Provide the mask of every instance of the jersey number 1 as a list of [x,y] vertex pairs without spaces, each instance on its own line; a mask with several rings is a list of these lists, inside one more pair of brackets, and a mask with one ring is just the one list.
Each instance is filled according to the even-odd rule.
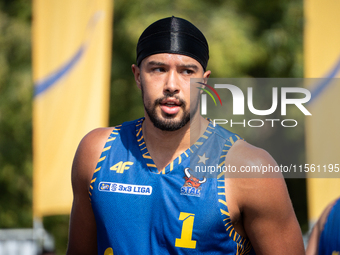
[[196,247],[196,241],[192,239],[193,228],[194,220],[195,215],[190,213],[180,212],[179,219],[179,220],[183,221],[182,229],[180,238],[176,238],[175,245],[176,247],[187,248],[195,249]]

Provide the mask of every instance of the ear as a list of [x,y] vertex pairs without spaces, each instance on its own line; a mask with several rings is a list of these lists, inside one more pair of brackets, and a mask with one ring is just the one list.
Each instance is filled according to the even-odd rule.
[[[206,84],[211,73],[210,69],[209,71],[208,69],[205,73],[204,71],[203,78],[202,82]],[[202,85],[199,87],[203,88],[206,86]],[[202,92],[204,91],[200,90],[200,94],[204,93]]]
[[207,83],[207,81],[211,73],[210,69],[209,71],[208,69],[205,73],[204,71],[203,78],[203,82],[206,83]]
[[141,89],[141,83],[140,68],[136,65],[134,64],[131,66],[132,70],[132,71],[134,75],[135,81],[137,85],[138,88]]

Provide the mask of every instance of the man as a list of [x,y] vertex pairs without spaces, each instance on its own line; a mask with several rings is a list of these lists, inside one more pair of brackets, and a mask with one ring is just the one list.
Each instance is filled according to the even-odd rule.
[[307,255],[340,255],[340,197],[338,199],[330,203],[324,210],[319,219],[315,225],[310,236],[306,252]]
[[74,160],[72,175],[74,199],[70,223],[68,254],[253,254],[304,254],[301,232],[288,195],[284,180],[280,178],[225,178],[223,172],[214,178],[199,177],[190,166],[190,162],[203,165],[209,162],[235,166],[239,168],[246,165],[276,164],[269,154],[244,142],[240,137],[220,127],[215,127],[199,115],[199,90],[190,93],[190,78],[197,78],[204,83],[211,74],[206,68],[209,56],[208,45],[204,36],[193,24],[180,18],[172,17],[157,21],[148,27],[140,37],[137,47],[137,65],[131,65],[137,86],[141,89],[145,111],[145,117],[113,128],[103,128],[92,131],[81,141]]

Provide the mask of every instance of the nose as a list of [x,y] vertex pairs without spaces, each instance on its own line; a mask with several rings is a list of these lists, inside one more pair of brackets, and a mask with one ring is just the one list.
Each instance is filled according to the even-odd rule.
[[170,70],[168,73],[164,86],[164,93],[169,94],[178,94],[180,90],[179,77],[178,73],[174,70]]

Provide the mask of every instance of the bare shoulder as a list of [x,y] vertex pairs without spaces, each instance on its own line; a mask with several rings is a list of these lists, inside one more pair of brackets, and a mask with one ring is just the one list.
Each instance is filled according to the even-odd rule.
[[233,188],[233,191],[237,194],[238,205],[243,208],[255,206],[266,203],[272,203],[274,198],[279,194],[286,200],[289,198],[285,182],[281,174],[276,172],[265,172],[262,170],[266,167],[277,167],[277,163],[268,152],[260,148],[254,146],[242,140],[238,140],[230,149],[226,157],[226,163],[236,167],[237,173],[236,178],[228,178],[226,179],[229,186]]
[[235,167],[236,171],[236,177],[241,178],[245,177],[248,178],[282,178],[282,174],[279,172],[271,170],[277,167],[277,163],[269,153],[265,150],[252,145],[242,140],[238,140],[230,149],[226,156],[226,164],[228,164]]
[[113,128],[98,128],[88,133],[82,140],[79,145],[73,162],[72,171],[72,185],[74,198],[71,212],[69,232],[69,241],[67,251],[67,255],[76,254],[97,254],[96,229],[95,217],[94,216],[88,194],[90,183],[97,163],[104,146]]
[[103,147],[108,137],[114,128],[115,127],[110,127],[106,128],[98,128],[91,131],[87,134],[84,137],[81,141],[78,149],[83,147],[92,149],[97,150],[99,146],[100,147]]
[[231,217],[242,223],[241,231],[244,231],[244,235],[249,238],[257,254],[304,254],[304,249],[302,239],[301,231],[295,215],[284,179],[281,173],[270,173],[261,171],[255,172],[265,166],[278,167],[276,162],[267,151],[256,147],[244,141],[239,140],[230,149],[226,157],[226,163],[236,167],[239,172],[237,176],[233,178],[229,178],[227,173],[225,181],[226,186],[227,202],[230,206]]
[[84,137],[81,141],[77,149],[74,159],[72,169],[72,182],[74,186],[78,181],[83,181],[89,184],[90,180],[103,148],[106,142],[108,137],[114,128],[112,127],[108,128],[101,128],[95,129],[90,132],[86,135]]
[[263,149],[259,148],[248,143],[242,140],[238,140],[231,148],[228,153],[227,157],[231,162],[232,163],[236,165],[263,165],[264,163],[269,164],[276,164],[275,160],[274,160],[268,152]]

